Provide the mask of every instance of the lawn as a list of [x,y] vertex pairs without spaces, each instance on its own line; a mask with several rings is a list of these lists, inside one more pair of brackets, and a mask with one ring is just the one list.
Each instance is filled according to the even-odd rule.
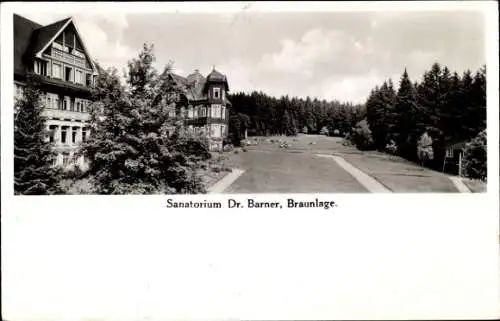
[[[421,167],[402,158],[375,151],[360,151],[351,146],[343,146],[343,138],[330,137],[319,135],[300,135],[296,137],[257,137],[258,145],[252,145],[247,147],[248,151],[257,150],[268,152],[273,152],[292,155],[302,154],[311,156],[315,154],[328,154],[342,157],[351,164],[374,178],[382,184],[394,192],[406,193],[455,192],[459,192],[445,174]],[[276,141],[280,140],[288,143],[291,147],[284,149],[280,147],[280,143],[272,143],[271,140]],[[253,137],[249,141],[256,141]],[[332,164],[330,168],[335,168]]]
[[463,183],[467,186],[472,193],[483,193],[487,192],[487,184],[485,181],[469,179],[467,178],[462,178]]

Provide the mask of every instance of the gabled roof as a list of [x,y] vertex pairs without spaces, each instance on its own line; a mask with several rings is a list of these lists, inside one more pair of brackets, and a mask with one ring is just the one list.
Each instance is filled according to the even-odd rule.
[[46,47],[51,41],[55,39],[56,35],[66,26],[67,26],[72,19],[69,17],[46,26],[38,29],[34,31],[32,36],[31,41],[30,47],[26,53],[27,56],[34,56]]
[[30,59],[36,56],[40,56],[42,51],[49,46],[64,29],[71,23],[72,23],[76,31],[77,36],[80,40],[84,51],[93,69],[96,70],[95,63],[90,56],[71,17],[66,18],[48,25],[44,26],[18,15],[14,14],[14,72],[18,74],[25,74],[25,59]]
[[16,14],[15,13],[13,17],[14,45],[14,73],[24,73],[23,57],[27,50],[30,45],[32,35],[35,30],[44,27],[37,23]]

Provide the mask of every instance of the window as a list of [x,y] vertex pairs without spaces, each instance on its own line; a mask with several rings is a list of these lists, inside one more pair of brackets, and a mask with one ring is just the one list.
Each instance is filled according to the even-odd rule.
[[65,153],[61,154],[63,155],[63,166],[64,166],[68,165],[70,160],[70,156],[69,153]]
[[90,73],[86,73],[86,86],[91,86],[92,84],[92,78]]
[[223,105],[221,108],[221,118],[224,119],[225,119],[225,108]]
[[65,98],[63,101],[63,110],[68,110],[68,102]]
[[201,106],[200,108],[199,106],[199,117],[206,117],[206,111],[205,107]]
[[222,106],[218,104],[213,104],[212,107],[212,113],[211,117],[214,118],[222,118]]
[[61,134],[61,143],[66,144],[67,142],[67,128],[68,130],[67,126],[63,126],[65,127],[62,127]]
[[55,141],[55,137],[57,126],[55,125],[50,125],[49,128],[49,141],[50,143],[54,143]]
[[446,157],[448,158],[452,158],[453,156],[453,150],[450,148],[446,150]]
[[83,77],[83,72],[80,70],[76,70],[75,75],[75,83],[82,84],[82,85],[84,84]]
[[220,136],[221,132],[220,129],[220,125],[218,124],[212,124],[211,131],[211,136],[217,138],[222,136]]
[[82,142],[85,142],[87,138],[87,130],[86,128],[82,128]]
[[223,125],[221,125],[220,128],[220,137],[223,137],[224,135],[225,126]]
[[225,90],[222,90],[222,100],[225,100]]
[[34,66],[34,72],[37,74],[45,76],[47,75],[47,63],[44,61],[36,60]]
[[70,67],[65,67],[65,81],[69,82],[73,82],[74,81],[73,77],[72,68]]
[[54,63],[53,65],[52,72],[52,76],[56,78],[62,78],[61,73],[61,65],[59,64]]
[[188,118],[191,119],[192,119],[194,115],[193,111],[193,107],[191,106],[189,106],[188,109]]
[[194,107],[194,118],[198,118],[199,112],[199,107]]
[[73,127],[72,134],[72,142],[73,144],[76,143],[77,136],[78,130],[78,128],[77,127]]
[[220,97],[220,88],[214,88],[213,91],[213,98],[215,99],[219,99]]

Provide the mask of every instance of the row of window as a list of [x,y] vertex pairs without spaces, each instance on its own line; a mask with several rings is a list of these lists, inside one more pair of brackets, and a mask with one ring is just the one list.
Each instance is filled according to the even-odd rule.
[[92,77],[91,73],[85,72],[83,70],[57,62],[52,62],[52,67],[50,71],[47,69],[50,65],[47,61],[39,60],[35,60],[34,65],[34,72],[39,75],[46,76],[50,75],[54,78],[60,79],[66,81],[88,86],[92,86]]
[[62,126],[59,132],[59,137],[58,134],[58,127],[60,126],[54,125],[49,125],[49,140],[51,143],[74,144],[80,141],[85,142],[88,137],[88,132],[86,128],[81,128],[81,139],[78,138],[79,127],[74,127],[70,130],[70,126]]
[[[193,106],[188,107],[187,112],[187,118],[191,119],[201,117],[208,117],[225,119],[226,111],[226,107],[222,105],[218,104],[214,104],[208,109],[205,107],[191,107]],[[170,111],[171,115],[175,115],[175,109],[174,111]]]
[[[226,125],[220,124],[212,124],[210,127],[210,136],[214,138],[218,138],[223,137],[226,129]],[[196,135],[203,134],[207,133],[206,132],[204,127],[193,127],[192,125],[188,127],[188,130]]]
[[47,108],[79,112],[89,112],[89,108],[90,102],[86,100],[78,98],[71,98],[67,96],[63,96],[51,93],[46,93],[46,106]]
[[[62,156],[62,161],[61,165],[64,166],[77,165],[78,161],[76,156],[75,154],[71,155],[70,154],[69,152],[64,152],[60,155]],[[57,166],[58,164],[57,158],[54,158],[53,162],[53,166]]]

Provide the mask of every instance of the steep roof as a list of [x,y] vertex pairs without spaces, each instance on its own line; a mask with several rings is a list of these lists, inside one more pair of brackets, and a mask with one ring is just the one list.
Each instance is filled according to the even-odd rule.
[[222,83],[226,86],[226,90],[229,91],[229,88],[226,76],[221,73],[214,68],[211,73],[207,76],[207,82],[217,82]]
[[34,56],[47,45],[49,41],[53,39],[56,35],[71,19],[71,17],[64,19],[51,24],[40,28],[34,31],[31,40],[31,44],[26,53],[26,55],[30,57]]
[[195,71],[195,73],[188,76],[187,78],[173,73],[170,73],[174,81],[184,90],[186,97],[190,100],[202,100],[207,98],[203,91],[205,83],[205,78],[201,74],[197,75]]
[[[66,18],[45,26],[43,26],[19,15],[15,14],[14,15],[14,73],[23,75],[26,71],[25,64],[26,59],[31,59],[53,40],[60,31],[72,21],[71,17]],[[91,65],[95,65],[93,59],[92,61],[83,43],[82,42],[82,45]]]
[[39,24],[16,14],[15,13],[13,18],[14,30],[14,73],[24,73],[23,57],[27,50],[30,45],[32,36],[34,31],[38,29],[44,27]]

